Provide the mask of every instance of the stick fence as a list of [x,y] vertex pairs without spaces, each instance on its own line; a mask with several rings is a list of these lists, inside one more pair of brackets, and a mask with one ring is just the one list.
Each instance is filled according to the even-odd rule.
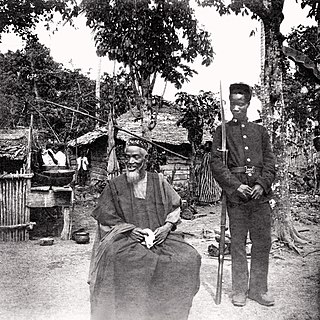
[[0,241],[6,241],[4,242],[12,241],[16,242],[21,241],[25,241],[29,239],[28,231],[27,228],[31,226],[30,217],[30,209],[26,206],[28,193],[30,192],[32,174],[15,173],[17,174],[7,174],[0,176]]

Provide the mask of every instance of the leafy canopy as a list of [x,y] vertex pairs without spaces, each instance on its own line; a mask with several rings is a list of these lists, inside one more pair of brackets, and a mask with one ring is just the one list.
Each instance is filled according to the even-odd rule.
[[177,125],[186,128],[188,132],[188,139],[191,144],[194,143],[196,152],[199,149],[203,139],[203,135],[204,129],[208,130],[212,135],[216,128],[219,123],[220,115],[220,106],[219,102],[213,93],[209,91],[209,92],[200,91],[198,95],[189,94],[185,92],[179,92],[176,96],[175,102],[180,108],[183,113],[183,117],[177,121]]
[[11,32],[13,29],[13,32],[21,36],[25,39],[29,37],[37,38],[33,31],[37,24],[41,21],[47,22],[47,28],[49,22],[52,21],[54,13],[60,13],[63,20],[68,20],[73,16],[77,14],[79,8],[77,6],[75,0],[0,0],[0,42],[1,40],[1,34]]
[[[197,72],[189,66],[199,54],[202,58],[202,64],[209,65],[213,58],[213,52],[210,42],[208,33],[198,27],[193,10],[189,5],[189,1],[185,0],[168,1],[158,0],[84,0],[81,4],[87,18],[87,25],[94,30],[98,54],[102,56],[108,55],[111,60],[116,60],[128,67],[138,86],[143,86],[143,82],[150,78],[150,75],[159,73],[165,80],[174,84],[177,88],[181,88],[184,81]],[[153,87],[149,80],[149,86],[148,90],[152,92]]]
[[[72,71],[64,68],[53,60],[48,48],[36,41],[28,39],[25,49],[0,55],[0,126],[5,127],[28,126],[30,121],[30,113],[34,115],[34,126],[52,134],[52,130],[56,133],[60,141],[66,141],[94,129],[94,122],[84,116],[79,116],[58,106],[37,100],[37,96],[42,99],[73,108],[92,115],[96,114],[95,82],[77,70]],[[127,110],[127,101],[132,98],[132,88],[130,80],[127,74],[123,72],[115,76],[103,75],[101,83],[101,117],[106,121],[112,104],[115,114],[121,114]]]
[[[310,128],[310,121],[318,124],[318,133],[319,135],[320,111],[319,107],[320,99],[319,88],[313,78],[311,69],[308,69],[297,65],[293,73],[287,72],[285,80],[284,92],[287,106],[287,117],[294,122],[298,129],[305,131]],[[307,27],[301,25],[291,31],[287,38],[289,46],[307,55],[314,62],[319,54],[317,47],[315,46],[317,38],[317,29],[315,26]],[[311,134],[310,130],[307,134]]]

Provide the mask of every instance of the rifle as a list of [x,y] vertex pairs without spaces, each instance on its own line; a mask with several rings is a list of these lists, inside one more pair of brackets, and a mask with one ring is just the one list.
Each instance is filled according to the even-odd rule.
[[[222,205],[221,210],[220,233],[219,251],[218,262],[218,269],[217,282],[216,297],[215,302],[217,305],[221,303],[222,288],[223,270],[225,243],[226,216],[227,211],[226,198],[226,193],[222,189]],[[222,96],[222,91],[221,80],[220,83],[220,98],[221,118],[222,140],[221,145],[222,159],[225,166],[227,163],[226,134],[225,119]]]

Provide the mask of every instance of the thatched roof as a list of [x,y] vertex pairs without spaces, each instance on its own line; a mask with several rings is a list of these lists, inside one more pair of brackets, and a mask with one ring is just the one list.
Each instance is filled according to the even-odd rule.
[[26,156],[27,147],[28,141],[28,129],[24,128],[18,129],[0,129],[0,158],[7,158],[11,160],[23,160]]
[[[186,129],[180,126],[178,127],[176,123],[183,116],[182,112],[173,105],[169,105],[160,109],[157,118],[157,123],[155,127],[150,134],[150,139],[157,142],[175,145],[179,145],[184,143],[189,144],[188,137],[188,133]],[[134,117],[133,112],[129,111],[117,119],[118,126],[124,129],[137,135],[141,135],[141,130],[140,121],[133,121]],[[119,131],[118,136],[119,139],[126,140],[131,136],[123,131]],[[206,131],[204,134],[203,140],[206,141],[212,140],[211,136]]]
[[[176,123],[182,116],[182,112],[172,105],[168,105],[160,109],[158,114],[156,127],[151,132],[150,139],[157,142],[175,145],[179,145],[184,143],[188,144],[188,134],[186,129],[180,126],[178,127]],[[135,110],[129,111],[118,118],[117,123],[118,127],[122,128],[139,136],[141,135],[140,121],[134,121],[134,115],[138,112]],[[73,147],[76,145],[85,145],[90,144],[100,137],[109,135],[107,126],[99,128],[84,135],[68,142],[68,146]],[[120,130],[116,138],[126,141],[131,135]],[[205,131],[203,141],[211,141],[211,137],[209,133]]]
[[[188,143],[187,138],[187,130],[183,128],[176,125],[176,123],[180,117],[180,112],[174,108],[170,109],[167,107],[159,110],[157,118],[157,123],[155,127],[150,134],[150,139],[156,142],[163,142],[175,145],[184,143]],[[133,110],[133,112],[130,111],[124,114],[117,119],[117,123],[119,127],[140,136],[141,134],[141,125],[140,121],[134,121],[134,114],[137,114],[136,110]],[[118,139],[126,140],[131,136],[123,131],[118,131]]]
[[103,136],[108,136],[108,128],[107,126],[103,126],[98,128],[93,131],[87,133],[81,136],[76,139],[69,141],[67,145],[70,147],[75,147],[77,144],[78,146],[90,144],[94,142],[97,139]]

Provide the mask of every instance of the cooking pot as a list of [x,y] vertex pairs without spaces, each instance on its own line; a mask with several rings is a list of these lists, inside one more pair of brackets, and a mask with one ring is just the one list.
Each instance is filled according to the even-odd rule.
[[54,186],[64,186],[69,184],[73,179],[74,173],[75,175],[75,170],[67,169],[59,169],[59,167],[55,168],[51,168],[48,170],[44,170],[46,171],[41,172],[41,174],[48,177],[48,180],[50,180],[50,184]]
[[88,232],[76,232],[74,235],[74,241],[75,239],[76,243],[81,244],[85,244],[89,243],[90,239],[89,234]]

